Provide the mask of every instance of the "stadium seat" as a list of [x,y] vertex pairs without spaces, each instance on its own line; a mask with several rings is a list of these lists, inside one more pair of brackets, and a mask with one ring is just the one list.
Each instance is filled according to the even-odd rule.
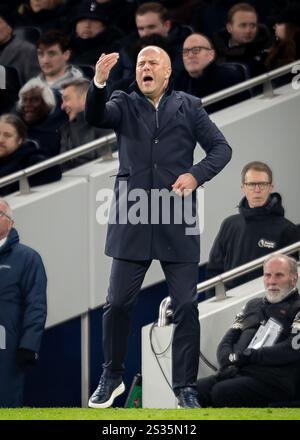
[[[246,64],[235,62],[226,62],[221,65],[224,69],[225,73],[226,73],[231,76],[235,84],[237,84],[248,80],[251,78],[248,66]],[[250,88],[248,92],[250,96],[254,96],[252,94],[252,92]]]

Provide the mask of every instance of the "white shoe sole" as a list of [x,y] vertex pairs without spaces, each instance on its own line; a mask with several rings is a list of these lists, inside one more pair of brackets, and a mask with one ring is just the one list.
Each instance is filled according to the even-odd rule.
[[193,408],[189,407],[186,407],[180,406],[178,403],[177,408],[178,409],[200,409],[201,407],[201,406]]
[[93,403],[90,398],[88,403],[88,407],[93,408],[108,408],[112,405],[115,398],[122,394],[125,390],[125,386],[123,382],[113,391],[113,392],[109,400],[105,402],[97,404],[98,403]]

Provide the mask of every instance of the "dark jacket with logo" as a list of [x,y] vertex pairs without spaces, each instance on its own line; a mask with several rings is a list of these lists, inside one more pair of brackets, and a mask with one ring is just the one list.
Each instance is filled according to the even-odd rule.
[[[272,193],[267,202],[263,207],[255,208],[250,208],[245,197],[241,200],[239,207],[239,214],[234,215],[225,219],[215,240],[209,257],[209,261],[207,265],[207,278],[211,278],[217,275],[282,248],[300,240],[299,228],[284,217],[284,209],[281,202],[281,196],[277,193]],[[232,288],[247,281],[252,280],[263,273],[260,271],[254,271],[240,278],[227,283],[227,288]]]
[[273,318],[282,328],[278,338],[272,346],[259,348],[253,351],[248,363],[239,368],[239,374],[253,377],[265,383],[274,388],[285,392],[289,398],[294,398],[300,378],[300,297],[297,289],[281,302],[274,304],[269,303],[266,298],[256,298],[249,301],[241,312],[237,316],[236,320],[231,329],[229,329],[218,346],[217,355],[220,367],[225,367],[228,363],[229,354],[243,352],[248,346],[261,324],[265,324],[269,318]]
[[[200,240],[198,228],[193,231],[193,235],[188,235],[187,228],[194,224],[187,225],[186,218],[181,217],[178,222],[174,221],[177,214],[182,214],[182,197],[172,194],[175,207],[168,210],[165,200],[162,204],[168,211],[171,219],[162,218],[158,203],[154,199],[160,189],[171,195],[172,185],[181,174],[191,172],[200,186],[211,179],[222,170],[231,157],[231,149],[222,134],[209,118],[199,99],[187,94],[169,89],[162,98],[157,110],[138,88],[130,94],[118,91],[113,93],[111,99],[106,103],[106,89],[99,89],[92,83],[89,90],[86,103],[86,119],[89,124],[104,128],[113,128],[116,132],[118,141],[120,166],[115,185],[115,199],[118,203],[113,205],[111,213],[117,212],[109,225],[106,246],[106,254],[113,257],[134,260],[145,260],[154,259],[177,262],[198,262],[200,254]],[[198,141],[206,154],[205,158],[193,166],[194,151]],[[196,216],[196,190],[184,202],[190,204],[190,211]],[[135,224],[130,218],[130,213],[142,209],[145,217]],[[142,191],[143,202],[137,205]],[[119,190],[123,188],[124,192],[119,199]],[[130,191],[130,200],[127,199]]]
[[1,334],[0,343],[0,406],[14,407],[22,406],[23,392],[24,370],[16,363],[16,353],[18,348],[30,350],[36,353],[39,351],[47,313],[46,296],[46,287],[47,281],[44,266],[40,256],[37,252],[27,246],[20,244],[17,231],[12,228],[4,245],[0,247],[0,330]]

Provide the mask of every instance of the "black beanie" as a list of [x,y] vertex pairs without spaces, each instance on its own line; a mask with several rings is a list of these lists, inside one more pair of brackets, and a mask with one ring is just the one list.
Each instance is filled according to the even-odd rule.
[[14,21],[13,16],[10,10],[7,6],[1,5],[0,6],[0,16],[12,29],[14,26]]

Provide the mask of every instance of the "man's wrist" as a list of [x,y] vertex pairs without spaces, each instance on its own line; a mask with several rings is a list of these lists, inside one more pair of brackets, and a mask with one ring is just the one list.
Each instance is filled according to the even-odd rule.
[[94,76],[94,83],[96,87],[101,89],[105,87],[106,85],[106,81],[102,83],[99,83]]

